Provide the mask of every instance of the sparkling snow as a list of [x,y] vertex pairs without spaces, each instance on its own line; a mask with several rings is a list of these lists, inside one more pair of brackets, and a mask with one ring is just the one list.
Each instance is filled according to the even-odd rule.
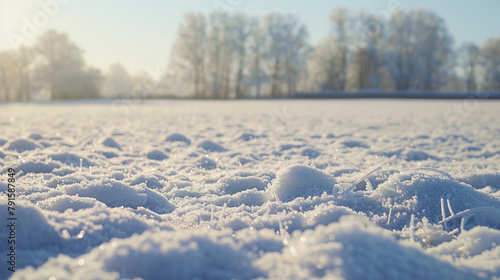
[[2,104],[0,112],[0,171],[3,178],[0,182],[0,217],[5,224],[7,212],[7,169],[16,168],[17,270],[13,275],[5,268],[7,227],[0,227],[2,264],[0,279],[197,279],[500,279],[500,101],[348,100],[190,101],[125,101],[120,103],[109,101]]

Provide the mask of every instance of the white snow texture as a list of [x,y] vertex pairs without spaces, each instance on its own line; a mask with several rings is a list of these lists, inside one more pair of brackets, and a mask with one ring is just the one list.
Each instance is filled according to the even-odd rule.
[[475,107],[464,106],[464,101],[356,100],[271,100],[267,101],[150,101],[128,104],[99,101],[85,102],[23,103],[3,105],[0,114],[1,133],[0,138],[0,219],[7,221],[7,168],[16,169],[16,273],[11,273],[6,267],[9,230],[4,224],[0,229],[2,265],[0,279],[383,279],[500,279],[500,111],[499,101],[478,101]]

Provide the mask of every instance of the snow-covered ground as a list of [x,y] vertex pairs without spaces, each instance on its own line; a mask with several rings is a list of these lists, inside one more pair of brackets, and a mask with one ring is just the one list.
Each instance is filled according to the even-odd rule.
[[[500,277],[500,101],[330,100],[268,100],[264,101],[153,101],[116,104],[108,101],[0,105],[0,191],[1,279],[255,279],[493,279]],[[6,263],[8,251],[7,200],[8,167],[16,169],[16,273],[8,272]]]

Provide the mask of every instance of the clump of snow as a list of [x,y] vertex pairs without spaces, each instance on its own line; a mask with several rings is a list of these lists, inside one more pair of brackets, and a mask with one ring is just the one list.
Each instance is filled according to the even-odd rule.
[[9,142],[6,148],[8,150],[14,150],[20,153],[25,151],[29,151],[34,150],[38,148],[42,148],[40,146],[29,140],[25,139],[19,139]]
[[170,142],[183,142],[187,144],[188,146],[191,144],[191,140],[189,139],[185,136],[181,134],[177,133],[174,133],[168,136],[167,137],[165,141]]
[[379,185],[370,197],[378,201],[382,207],[393,208],[393,214],[398,213],[398,217],[394,215],[390,222],[393,227],[398,228],[408,225],[410,216],[413,213],[418,218],[426,217],[431,223],[436,223],[442,220],[441,198],[449,198],[452,209],[455,213],[476,207],[487,206],[500,208],[500,203],[488,195],[478,192],[470,186],[453,179],[439,175],[419,173],[419,172],[406,171],[395,173],[389,177],[387,181]]
[[51,197],[36,204],[43,209],[52,210],[60,212],[64,212],[69,209],[76,211],[83,209],[92,208],[95,204],[97,200],[93,198],[86,197],[63,195],[55,197]]
[[347,141],[342,141],[339,143],[348,148],[358,148],[356,147],[363,148],[371,148],[368,145],[361,141],[353,140],[349,140]]
[[105,139],[100,143],[103,145],[107,147],[114,148],[119,150],[122,151],[122,149],[121,147],[113,138],[109,137]]
[[95,165],[86,158],[75,154],[66,152],[66,153],[51,154],[47,156],[54,160],[70,166],[75,166],[75,167],[79,166],[87,168]]
[[218,181],[215,185],[216,189],[223,194],[235,194],[241,192],[245,190],[250,189],[264,190],[268,183],[257,177],[240,177],[236,176],[234,177],[226,177]]
[[147,152],[146,157],[149,159],[161,161],[169,158],[165,153],[159,150],[155,149]]
[[145,205],[147,200],[147,195],[142,193],[140,187],[135,187],[127,185],[121,182],[110,179],[100,179],[98,180],[93,180],[87,183],[78,183],[66,186],[64,186],[64,191],[70,195],[76,195],[84,197],[90,197],[95,198],[110,207],[120,207],[120,206],[136,208]]
[[[23,175],[30,173],[49,173],[53,171],[55,169],[61,167],[61,165],[55,162],[34,162],[28,161],[19,164],[15,166],[15,170],[20,174],[21,174],[21,170]],[[2,174],[6,172],[8,168],[4,168],[2,172]]]
[[430,159],[436,159],[436,157],[430,155],[422,151],[408,150],[406,151],[405,151],[401,154],[402,158],[408,161],[420,161]]
[[248,141],[249,141],[253,139],[264,137],[263,135],[257,135],[250,133],[243,133],[235,140]]
[[336,181],[334,177],[322,171],[309,166],[299,165],[293,165],[281,170],[277,175],[277,179],[271,184],[271,189],[281,201],[288,202],[293,200],[298,197],[302,197],[306,198],[312,196],[321,196],[324,192],[331,194]]
[[327,226],[317,226],[314,230],[296,231],[289,237],[285,237],[283,241],[285,245],[280,254],[274,253],[266,254],[256,261],[256,266],[269,273],[269,278],[278,279],[369,279],[421,279],[481,279],[474,275],[460,270],[445,262],[428,255],[416,248],[406,246],[398,242],[391,233],[380,228],[362,218],[347,216],[340,219],[339,223],[333,223]]
[[109,159],[111,158],[115,158],[119,156],[118,154],[112,151],[98,151],[98,153],[102,154],[104,156]]
[[30,275],[36,275],[41,279],[48,279],[52,277],[59,279],[116,279],[120,278],[161,279],[253,279],[265,276],[263,272],[254,267],[251,259],[246,252],[241,250],[228,231],[223,232],[209,231],[196,232],[188,231],[177,231],[175,232],[146,232],[140,235],[135,235],[127,239],[113,239],[86,254],[74,259],[62,256],[51,260],[36,270],[28,269],[16,275],[13,279]]
[[314,149],[310,148],[305,148],[307,149],[302,150],[301,155],[309,157],[310,159],[314,159],[318,157],[321,153]]
[[162,181],[166,181],[166,178],[160,175],[151,175],[139,174],[128,180],[126,181],[132,185],[132,186],[137,185],[144,183],[148,188],[158,189],[162,189],[164,187],[164,183],[162,183]]
[[203,169],[208,170],[212,170],[217,168],[217,162],[214,160],[204,156],[202,156],[195,163],[197,167]]
[[[47,219],[39,208],[31,203],[23,201],[17,201],[15,207],[15,215],[17,219],[15,220],[16,228],[15,227],[16,247],[19,250],[31,250],[49,248],[52,246],[60,246],[64,239],[59,235],[49,223]],[[7,221],[6,217],[7,211],[7,200],[4,196],[0,201],[0,206],[6,211],[2,211],[2,217],[4,221]],[[10,228],[4,224],[0,229],[0,235],[5,237],[10,235]]]
[[228,150],[218,144],[213,142],[209,140],[206,140],[196,145],[200,148],[206,151],[213,152],[223,152]]
[[39,140],[44,138],[40,135],[42,134],[37,133],[34,133],[30,134],[28,138],[35,140]]

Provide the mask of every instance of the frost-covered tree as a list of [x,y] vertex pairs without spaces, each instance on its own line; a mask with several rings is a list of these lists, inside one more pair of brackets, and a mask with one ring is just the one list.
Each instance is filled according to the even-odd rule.
[[422,81],[421,90],[437,90],[442,86],[446,84],[452,71],[454,64],[452,48],[453,40],[449,34],[444,21],[441,17],[434,13],[426,10],[415,10],[416,31],[418,50],[418,56],[421,68],[421,77]]
[[205,68],[207,52],[207,21],[205,16],[202,14],[187,13],[184,17],[184,21],[180,26],[178,32],[177,39],[173,46],[172,57],[169,68],[170,67],[180,72],[177,74],[181,80],[190,80],[193,88],[191,89],[193,97],[197,98],[201,98],[205,97]]
[[353,80],[351,83],[353,87],[358,89],[367,88],[379,88],[381,85],[381,78],[384,65],[383,53],[386,46],[386,41],[384,37],[385,24],[372,15],[367,15],[362,11],[356,20],[356,27],[355,31],[358,35],[355,41],[356,43],[354,51]]
[[478,79],[480,63],[480,52],[479,47],[472,43],[465,43],[458,49],[458,56],[459,64],[464,75],[465,81],[466,90],[471,92],[478,90]]
[[247,56],[249,47],[249,40],[253,30],[252,20],[243,14],[239,14],[232,17],[231,21],[232,31],[232,35],[231,46],[234,51],[235,57],[235,64],[236,62],[235,71],[236,76],[235,79],[235,90],[234,90],[236,98],[242,98],[247,96],[247,91],[243,84],[243,80],[245,72],[248,62]]
[[249,74],[248,81],[249,79],[249,84],[253,87],[254,91],[254,96],[258,99],[261,95],[261,88],[262,84],[268,81],[268,76],[264,68],[264,59],[266,42],[266,38],[264,31],[261,27],[259,21],[254,19],[251,23],[250,45],[249,48],[250,53]]
[[68,35],[54,30],[49,30],[40,36],[34,48],[40,59],[40,60],[37,66],[37,76],[42,83],[47,85],[50,91],[51,100],[58,98],[58,91],[57,84],[61,84],[64,82],[58,82],[56,78],[65,76],[65,73],[74,73],[82,69],[84,65],[82,58],[83,50],[70,40]]
[[125,68],[119,63],[114,63],[116,64],[111,65],[107,73],[105,74],[103,88],[103,96],[110,97],[119,97],[124,96],[131,93],[133,89],[132,79]]
[[344,77],[345,73],[343,72],[342,65],[337,62],[341,61],[341,56],[338,39],[333,36],[329,36],[318,43],[315,47],[309,58],[310,59],[309,66],[309,71],[311,75],[312,83],[316,88],[323,90],[343,90],[345,83]]
[[406,12],[398,12],[394,14],[389,23],[388,44],[386,58],[389,63],[388,68],[391,74],[395,89],[400,90],[414,89],[429,90],[436,90],[446,82],[453,64],[452,49],[452,45],[453,41],[447,30],[443,19],[434,13],[426,10],[417,10]]
[[0,51],[0,100],[8,101],[13,100],[30,100],[32,88],[31,79],[31,67],[33,63],[33,53],[32,49],[22,46],[15,50]]
[[57,99],[71,99],[94,98],[100,97],[100,90],[103,79],[100,70],[93,68],[89,68],[87,69],[75,69],[67,71],[58,71],[56,74],[56,82],[55,87],[57,90]]
[[481,49],[482,58],[483,62],[482,62],[484,69],[485,73],[484,80],[484,84],[485,90],[492,91],[500,91],[500,38],[493,38],[495,39],[490,39],[485,42]]
[[[305,58],[309,50],[309,46],[307,42],[308,34],[306,27],[302,24],[296,16],[272,13],[265,16],[263,27],[265,31],[266,41],[265,53],[264,56],[270,70],[271,82],[271,89],[270,93],[271,97],[283,96],[283,93],[289,94],[295,91],[299,74],[305,65]],[[281,80],[286,81],[286,93],[281,87]]]
[[357,43],[352,39],[353,31],[353,19],[348,10],[344,9],[335,9],[332,13],[330,18],[333,26],[333,35],[337,39],[336,43],[337,51],[337,60],[339,72],[338,74],[337,83],[338,84],[337,88],[341,90],[345,90],[347,86],[347,82],[348,72],[349,63],[348,62],[351,50],[357,47]]

